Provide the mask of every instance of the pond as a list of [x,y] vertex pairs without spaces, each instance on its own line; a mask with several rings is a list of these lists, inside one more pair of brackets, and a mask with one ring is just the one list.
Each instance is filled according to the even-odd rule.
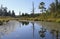
[[26,22],[22,22],[14,21],[10,21],[6,24],[2,25],[0,25],[0,39],[60,39],[60,23],[48,22],[30,22],[32,21]]

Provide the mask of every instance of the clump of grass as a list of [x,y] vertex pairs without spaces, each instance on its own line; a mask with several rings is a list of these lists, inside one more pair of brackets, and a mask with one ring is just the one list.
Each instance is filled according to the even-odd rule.
[[60,19],[57,19],[56,22],[60,23]]
[[0,21],[0,25],[3,25],[3,23],[4,22]]

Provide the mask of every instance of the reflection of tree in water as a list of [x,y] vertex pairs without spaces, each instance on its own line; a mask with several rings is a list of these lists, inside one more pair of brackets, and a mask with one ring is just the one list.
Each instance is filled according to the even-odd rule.
[[2,32],[1,32],[0,33],[0,39],[6,34]]
[[24,25],[28,25],[30,23],[28,22],[21,22],[23,26]]
[[34,26],[34,22],[30,22],[32,23],[33,35],[34,38],[34,30],[35,30]]
[[15,30],[16,26],[14,25],[17,25],[17,22],[13,21],[10,21],[8,24],[0,26],[0,38],[4,37],[3,36],[8,34]]
[[51,30],[50,32],[52,35],[52,39],[54,39],[54,35],[55,37],[54,32],[56,30]]
[[56,39],[58,39],[58,35],[59,31],[57,29],[56,34]]
[[56,36],[56,39],[59,39],[59,31],[57,30],[53,30],[55,29],[51,30],[51,34],[54,36],[52,37]]
[[[50,33],[50,32],[52,32],[52,39],[60,39],[59,37],[60,37],[59,34],[60,34],[59,32],[60,32],[60,23],[54,23],[54,22],[40,22],[40,24],[47,28],[48,32]],[[55,35],[57,30],[57,33],[59,33],[57,36]],[[58,38],[55,38],[58,37]],[[51,30],[51,31],[50,31]],[[50,31],[50,32],[49,31]]]
[[[49,32],[51,33],[53,38],[51,39],[60,39],[59,36],[59,30],[54,30],[54,29]],[[46,33],[46,29],[43,28],[43,26],[39,32],[40,36],[40,37],[44,38],[46,34],[45,31]]]
[[44,38],[45,36],[46,29],[42,27],[40,31],[39,30],[40,37]]

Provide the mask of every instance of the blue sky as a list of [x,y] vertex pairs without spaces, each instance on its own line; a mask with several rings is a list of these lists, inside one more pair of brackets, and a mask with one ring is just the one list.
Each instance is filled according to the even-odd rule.
[[21,14],[22,12],[25,13],[31,13],[32,9],[32,2],[34,2],[35,6],[34,4],[35,8],[35,13],[39,13],[40,11],[38,8],[40,2],[45,2],[45,7],[48,8],[50,3],[54,2],[54,0],[0,0],[0,7],[1,5],[1,4],[6,7],[9,9],[7,10],[14,10],[16,15],[18,15],[20,10]]

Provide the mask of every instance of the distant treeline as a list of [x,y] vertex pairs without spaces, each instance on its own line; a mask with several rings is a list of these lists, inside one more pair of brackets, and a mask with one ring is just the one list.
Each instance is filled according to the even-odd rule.
[[31,17],[29,18],[33,17],[31,18],[39,16],[40,14],[41,13],[33,14],[34,13],[29,14],[25,13],[26,14],[22,13],[23,14],[18,17]]
[[9,11],[7,11],[7,7],[3,7],[1,4],[0,11],[0,16],[10,16],[15,17],[15,13],[13,9],[11,13],[10,9]]

